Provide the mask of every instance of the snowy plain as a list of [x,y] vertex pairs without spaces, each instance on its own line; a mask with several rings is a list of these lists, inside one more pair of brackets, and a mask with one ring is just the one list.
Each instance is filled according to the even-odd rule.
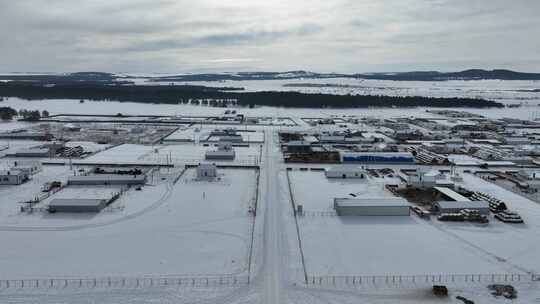
[[[251,221],[248,210],[253,203],[255,172],[250,170],[221,170],[221,180],[213,182],[198,181],[194,179],[195,170],[188,170],[175,186],[168,181],[157,185],[147,185],[142,192],[134,191],[115,204],[125,204],[126,208],[110,215],[87,217],[41,216],[21,214],[11,216],[28,217],[21,222],[27,222],[56,224],[53,230],[42,227],[28,227],[24,232],[9,228],[22,227],[21,223],[9,223],[1,227],[0,240],[5,245],[0,253],[0,279],[55,277],[86,277],[168,275],[224,275],[244,273],[247,268],[247,258],[249,253]],[[143,209],[144,215],[130,211],[130,204],[152,208]],[[11,208],[18,208],[13,202]]]

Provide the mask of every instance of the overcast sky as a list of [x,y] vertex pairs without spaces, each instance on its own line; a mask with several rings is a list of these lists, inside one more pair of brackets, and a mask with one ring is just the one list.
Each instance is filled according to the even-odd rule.
[[525,71],[540,71],[540,0],[260,0],[0,0],[0,72],[62,72],[85,71],[130,72],[157,72],[164,73],[262,70],[279,71],[304,69],[321,72],[353,72],[423,70],[458,70],[468,68],[507,68]]

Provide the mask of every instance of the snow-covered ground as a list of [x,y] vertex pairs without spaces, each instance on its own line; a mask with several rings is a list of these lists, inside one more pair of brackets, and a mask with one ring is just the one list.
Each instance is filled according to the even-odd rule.
[[289,174],[291,182],[295,203],[303,206],[305,211],[333,211],[333,199],[350,197],[351,193],[360,197],[367,197],[371,198],[384,197],[394,197],[391,193],[384,188],[384,180],[373,178],[367,180],[361,179],[345,179],[333,178],[327,179],[323,171],[291,171]]
[[[226,87],[243,87],[247,92],[260,91],[296,91],[306,93],[314,93],[368,95],[413,96],[444,97],[463,97],[495,99],[505,101],[538,103],[540,99],[540,93],[533,91],[540,87],[539,81],[515,81],[493,80],[456,80],[437,82],[439,81],[398,81],[343,78],[335,78],[331,79],[302,79],[268,80],[258,80],[207,82],[203,81],[191,82],[179,82],[175,84],[184,84]],[[171,85],[167,81],[164,85]],[[303,84],[310,84],[304,87]]]
[[31,148],[38,147],[46,143],[46,142],[37,141],[29,140],[0,140],[0,146],[4,149],[0,151],[0,157],[3,157],[9,154],[12,154],[20,150],[28,149]]
[[[164,139],[164,142],[198,142],[209,141],[213,142],[221,140],[219,136],[211,136],[211,132],[217,129],[220,129],[220,127],[212,126],[205,126],[201,127],[197,126],[189,126],[191,127],[182,126],[175,132],[171,134]],[[264,142],[264,134],[258,130],[252,128],[248,128],[242,127],[238,129],[233,126],[229,126],[225,128],[231,128],[237,130],[236,133],[240,135],[244,143],[260,143]]]
[[[154,151],[150,153],[145,154],[138,159],[145,162],[163,163],[167,163],[167,158],[175,164],[182,163],[195,164],[205,161],[205,152],[211,150],[217,150],[217,147],[212,144],[205,146],[201,144],[180,144],[176,145],[164,145],[154,146]],[[220,161],[222,162],[210,161],[216,163],[245,165],[254,164],[258,160],[260,147],[257,145],[252,145],[248,147],[235,147],[233,148],[236,154],[235,161]]]
[[[537,271],[540,264],[530,256],[537,254],[536,245],[523,243],[518,240],[529,240],[538,238],[534,229],[529,230],[529,234],[522,234],[523,230],[497,222],[492,222],[489,227],[460,223],[453,225],[419,219],[416,215],[395,217],[341,217],[328,213],[314,213],[309,211],[331,211],[334,197],[347,197],[349,193],[364,197],[384,197],[392,195],[384,189],[383,183],[373,180],[336,180],[326,179],[323,172],[309,171],[292,171],[290,175],[295,202],[305,206],[306,215],[298,218],[300,233],[308,274],[317,276],[332,275],[381,275],[456,274],[476,273],[480,274],[503,273],[524,273],[530,270]],[[513,254],[524,258],[517,264],[501,260],[499,255],[506,256]],[[533,211],[528,220],[534,222],[531,216],[540,212],[540,206],[534,205],[527,212]],[[500,240],[501,234],[508,234],[504,241]]]
[[124,144],[101,152],[91,156],[85,159],[84,161],[90,163],[101,163],[99,162],[108,163],[137,163],[141,159],[147,155],[153,153],[154,149],[152,146],[141,145],[131,144]]
[[[204,106],[184,105],[153,104],[122,102],[98,101],[88,101],[82,104],[75,100],[42,100],[28,101],[15,98],[8,98],[3,102],[3,106],[8,106],[15,109],[42,110],[46,109],[52,114],[79,114],[83,113],[101,115],[113,115],[120,113],[127,115],[192,115],[196,116],[207,115],[222,115],[224,109]],[[424,107],[414,108],[388,108],[344,109],[300,109],[290,108],[260,107],[255,109],[241,108],[236,109],[241,113],[250,116],[290,117],[294,119],[298,117],[329,117],[333,115],[340,116],[349,116],[387,118],[396,117],[408,117],[412,116],[430,118],[436,116],[425,111],[431,109],[443,110],[445,108],[428,108]],[[531,102],[528,106],[516,108],[492,108],[488,109],[448,108],[448,110],[461,110],[494,118],[508,117],[525,119],[540,118],[540,107]]]
[[[174,187],[169,180],[154,186],[145,186],[142,191],[131,191],[117,203],[127,205],[114,220],[107,221],[108,215],[76,217],[58,214],[42,216],[19,214],[10,217],[27,217],[36,223],[55,225],[54,229],[25,227],[24,232],[16,229],[25,225],[15,221],[1,227],[0,242],[6,244],[0,252],[0,279],[27,278],[130,276],[156,275],[192,275],[233,274],[246,273],[249,250],[251,221],[247,208],[253,204],[255,172],[250,170],[220,170],[221,180],[214,182],[195,181],[195,170],[188,170]],[[149,207],[133,214],[127,207],[132,204]],[[3,213],[1,219],[9,221],[10,215]]]

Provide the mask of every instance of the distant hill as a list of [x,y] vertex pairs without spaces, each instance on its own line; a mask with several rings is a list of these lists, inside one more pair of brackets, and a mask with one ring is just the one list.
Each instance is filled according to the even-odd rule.
[[16,82],[29,82],[42,85],[49,84],[75,84],[104,85],[133,84],[132,78],[145,78],[151,82],[183,82],[208,81],[274,80],[313,79],[347,78],[403,81],[437,81],[460,80],[540,80],[540,73],[525,73],[501,69],[489,70],[473,69],[456,72],[418,71],[391,73],[363,73],[351,74],[329,73],[318,73],[300,70],[283,72],[246,72],[187,74],[182,74],[170,76],[148,76],[144,77],[97,72],[82,72],[67,74],[35,75],[28,74],[14,75],[0,75],[0,80],[4,80]]
[[540,73],[524,73],[501,69],[490,70],[474,69],[470,69],[458,72],[450,72],[446,73],[434,71],[417,71],[413,72],[391,73],[358,74],[354,75],[356,78],[367,79],[389,80],[402,81],[436,81],[459,80],[540,80]]
[[65,85],[44,86],[26,82],[0,82],[0,96],[9,97],[15,97],[30,100],[63,99],[82,100],[105,100],[127,102],[156,103],[176,104],[189,103],[195,100],[203,100],[213,106],[225,106],[234,100],[234,105],[247,107],[264,106],[310,108],[356,108],[379,107],[471,107],[475,108],[498,107],[504,107],[503,104],[491,100],[464,98],[434,98],[418,96],[385,96],[314,94],[295,92],[251,92],[231,91],[224,88],[217,88],[201,86],[185,85],[91,85],[84,83],[77,85],[72,83]]
[[346,78],[368,79],[383,80],[406,81],[437,81],[460,80],[480,80],[487,79],[510,80],[540,80],[540,73],[524,73],[501,69],[492,70],[471,69],[458,72],[450,72],[446,73],[435,71],[419,71],[392,73],[373,73],[351,74],[327,73],[317,73],[305,71],[273,72],[251,72],[229,73],[201,74],[190,74],[150,78],[151,81],[160,82],[215,81],[238,80],[267,80],[290,79],[313,79]]

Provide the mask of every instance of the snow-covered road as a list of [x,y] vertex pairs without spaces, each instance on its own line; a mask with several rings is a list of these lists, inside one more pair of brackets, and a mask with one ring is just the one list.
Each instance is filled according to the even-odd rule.
[[282,276],[284,263],[282,245],[283,247],[282,236],[281,209],[282,204],[279,199],[279,182],[278,178],[280,169],[280,159],[279,146],[275,145],[276,135],[273,131],[268,130],[266,135],[265,154],[265,163],[262,174],[263,178],[262,197],[262,203],[265,208],[263,246],[264,244],[264,257],[262,270],[260,276],[264,279],[263,303],[271,304],[283,302],[283,281]]

